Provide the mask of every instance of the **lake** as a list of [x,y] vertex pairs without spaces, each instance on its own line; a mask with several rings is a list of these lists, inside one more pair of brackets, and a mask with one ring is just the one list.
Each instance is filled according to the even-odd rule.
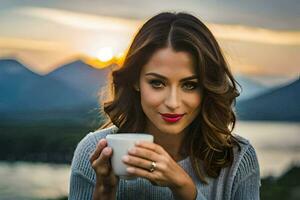
[[[69,180],[70,166],[66,165],[56,164],[17,162],[14,163],[0,162],[0,200],[25,200],[54,198],[68,195]],[[255,148],[257,152],[262,177],[270,175],[278,176],[285,172],[291,164],[300,164],[300,123],[258,122],[238,122],[234,132],[249,139]]]

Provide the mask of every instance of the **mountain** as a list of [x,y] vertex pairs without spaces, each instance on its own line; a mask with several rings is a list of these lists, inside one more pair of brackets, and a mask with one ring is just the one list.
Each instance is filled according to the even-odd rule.
[[30,83],[40,79],[41,77],[29,70],[23,65],[19,62],[15,60],[11,59],[0,60],[0,92],[1,90],[0,97],[0,111],[11,111],[17,109],[18,106],[21,106],[20,100],[23,94],[24,88],[27,88]]
[[98,89],[104,82],[104,77],[108,70],[94,70],[90,67],[80,61],[64,66],[61,70],[58,70],[50,75],[43,76],[33,73],[18,61],[11,59],[0,60],[0,121],[13,121],[62,120],[78,121],[88,119],[88,115],[95,115],[98,108],[98,100],[95,94]]
[[[43,76],[36,74],[29,70],[18,61],[11,59],[0,60],[0,121],[20,121],[24,122],[49,121],[69,121],[78,123],[88,121],[97,116],[99,107],[98,102],[98,92],[107,82],[107,78],[112,69],[111,67],[100,69],[94,68],[80,60],[76,60],[61,67],[47,75]],[[300,121],[300,110],[299,106],[300,98],[300,79],[298,79],[291,84],[270,89],[259,84],[246,77],[239,77],[237,79],[242,86],[243,90],[242,95],[238,100],[236,106],[238,118],[242,120],[272,120],[295,121]]]
[[52,78],[63,82],[70,87],[74,88],[81,91],[88,98],[93,101],[97,102],[97,97],[100,89],[107,84],[108,75],[111,71],[111,67],[107,67],[103,69],[96,69],[80,60],[75,60],[75,61],[65,65],[48,74],[47,76]]
[[237,75],[236,78],[237,82],[240,84],[242,88],[240,92],[240,96],[237,99],[237,101],[246,100],[244,99],[249,99],[262,93],[268,90],[269,88],[247,77],[241,75]]
[[[0,60],[0,92],[1,90],[0,97],[0,106],[1,104],[8,103],[13,103],[12,101],[18,99],[22,89],[20,86],[32,81],[36,80],[40,78],[40,76],[27,69],[26,67],[19,62],[15,60],[11,59],[3,59],[5,60]],[[0,107],[0,111],[1,109],[1,105]]]
[[296,80],[288,85],[275,88],[260,95],[253,98],[237,102],[236,110],[237,109],[238,118],[242,120],[267,120],[290,121],[300,121],[300,77]]
[[47,76],[41,76],[34,73],[28,70],[28,69],[16,60],[0,60],[0,88],[1,92],[0,99],[0,110],[3,111],[17,112],[24,111],[40,111],[58,109],[66,108],[67,109],[73,108],[78,105],[89,104],[85,97],[81,92],[74,89],[66,85],[62,81],[56,80]]

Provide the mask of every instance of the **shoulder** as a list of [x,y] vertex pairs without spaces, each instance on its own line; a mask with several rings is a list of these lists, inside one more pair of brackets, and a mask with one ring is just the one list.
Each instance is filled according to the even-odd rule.
[[250,141],[238,135],[234,135],[235,137],[238,141],[240,146],[240,151],[237,146],[234,149],[234,159],[232,167],[232,169],[235,181],[236,182],[242,181],[248,177],[254,174],[258,175],[258,177],[260,173],[259,169],[259,165],[255,148],[253,146],[250,142]]
[[77,173],[77,174],[85,177],[92,181],[95,177],[94,178],[94,173],[91,167],[89,160],[90,156],[93,152],[94,151],[99,140],[106,137],[108,134],[112,134],[116,132],[118,129],[115,125],[111,127],[107,128],[88,133],[78,144],[75,150],[74,155],[72,160],[71,171],[73,173]]

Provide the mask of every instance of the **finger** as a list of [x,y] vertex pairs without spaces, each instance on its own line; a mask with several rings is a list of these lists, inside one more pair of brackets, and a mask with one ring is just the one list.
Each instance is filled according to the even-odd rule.
[[113,170],[109,170],[109,172],[107,176],[102,176],[100,177],[105,186],[106,187],[110,188],[115,186],[118,185],[119,179],[119,177],[114,174]]
[[165,153],[165,150],[159,145],[151,142],[145,141],[139,141],[134,144],[138,147],[142,147],[150,150],[155,152],[159,154],[161,154]]
[[100,154],[104,147],[108,145],[107,144],[106,139],[101,139],[97,144],[96,148],[93,153],[92,153],[90,157],[90,161],[91,163],[100,156]]
[[109,147],[105,147],[100,154],[100,155],[92,164],[93,169],[95,170],[98,175],[103,176],[108,176],[111,170],[111,167],[109,163],[109,160],[112,155],[112,149]]
[[126,170],[129,174],[147,179],[150,181],[154,181],[154,175],[153,173],[143,169],[135,167],[127,167]]
[[92,167],[95,171],[98,179],[103,183],[104,183],[106,188],[108,187],[109,188],[116,186],[118,184],[119,180],[114,173],[111,167],[110,163],[110,159],[112,155],[112,148],[110,147],[105,147],[107,146],[106,141],[104,142],[100,142],[104,144],[105,142],[105,145],[103,149],[100,153],[100,156],[92,163]]
[[[122,160],[125,164],[137,167],[142,168],[146,170],[148,170],[152,167],[151,166],[152,161],[146,160],[138,157],[127,155],[125,156],[123,156]],[[156,166],[156,170],[158,167],[159,166]]]
[[144,148],[138,147],[134,147],[128,150],[128,152],[129,155],[135,156],[146,159],[151,161],[155,161],[159,160],[160,155],[159,155],[155,152],[151,150]]

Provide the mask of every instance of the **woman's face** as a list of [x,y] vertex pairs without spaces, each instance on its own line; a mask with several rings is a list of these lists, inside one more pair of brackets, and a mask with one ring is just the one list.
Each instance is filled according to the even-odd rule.
[[199,87],[199,83],[195,73],[191,55],[186,52],[176,52],[170,48],[164,48],[155,52],[148,62],[143,68],[140,75],[139,85],[141,97],[141,102],[142,108],[147,118],[147,125],[146,130],[152,132],[170,134],[174,135],[184,133],[184,129],[188,127],[198,114],[200,110],[201,98]]

